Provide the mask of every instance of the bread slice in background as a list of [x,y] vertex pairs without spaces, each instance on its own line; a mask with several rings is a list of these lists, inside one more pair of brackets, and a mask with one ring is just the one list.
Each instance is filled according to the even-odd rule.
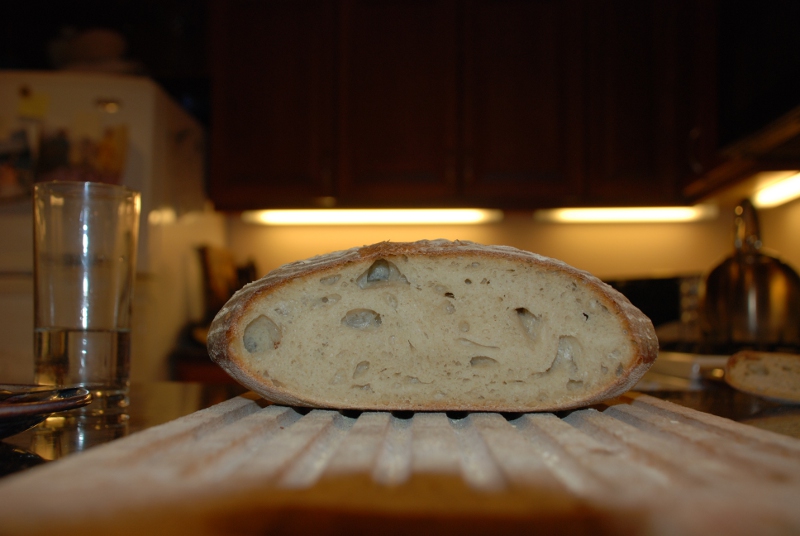
[[727,383],[738,390],[783,402],[800,403],[800,355],[784,353],[775,353],[752,351],[741,351],[731,356],[728,360],[724,376]]
[[428,240],[411,243],[383,243],[332,253],[285,265],[237,292],[215,318],[208,333],[209,356],[240,383],[272,401],[290,405],[347,409],[393,410],[548,411],[586,406],[620,394],[631,388],[657,358],[658,343],[651,321],[619,293],[593,276],[556,260],[505,246],[486,246],[464,241]]

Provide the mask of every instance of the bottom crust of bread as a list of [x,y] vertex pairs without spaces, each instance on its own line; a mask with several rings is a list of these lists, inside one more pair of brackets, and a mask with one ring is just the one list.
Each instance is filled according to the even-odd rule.
[[336,253],[284,267],[241,290],[217,316],[209,333],[210,356],[241,383],[272,401],[294,405],[347,409],[404,410],[537,411],[567,409],[595,403],[629,390],[650,366],[657,355],[657,342],[651,322],[623,296],[590,275],[553,260],[511,248],[482,246],[465,242],[427,241],[410,244],[387,243]]

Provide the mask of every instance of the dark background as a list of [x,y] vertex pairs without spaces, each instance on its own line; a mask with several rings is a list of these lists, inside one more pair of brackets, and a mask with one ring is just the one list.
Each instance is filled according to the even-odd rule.
[[[155,79],[203,124],[210,127],[210,81],[213,74],[209,67],[208,0],[84,0],[75,2],[29,0],[5,3],[0,21],[0,69],[52,69],[47,51],[48,44],[66,28],[81,30],[98,27],[115,29],[127,37],[129,48],[127,57],[141,62],[147,75]],[[800,104],[800,47],[797,43],[797,32],[800,25],[800,2],[793,0],[721,0],[717,2],[719,55],[718,68],[719,146],[724,146],[750,133]]]
[[48,54],[48,45],[66,29],[78,31],[96,28],[107,28],[119,31],[129,43],[126,58],[141,62],[145,74],[156,80],[191,113],[207,127],[210,123],[210,73],[208,65],[208,31],[207,2],[203,0],[91,0],[68,1],[25,0],[4,3],[0,17],[0,69],[53,69]]

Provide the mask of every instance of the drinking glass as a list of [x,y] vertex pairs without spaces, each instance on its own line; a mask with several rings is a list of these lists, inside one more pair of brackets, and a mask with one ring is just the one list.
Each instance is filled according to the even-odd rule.
[[119,412],[127,406],[130,362],[132,296],[135,277],[140,204],[140,194],[123,186],[88,182],[64,182],[37,183],[34,189],[34,279],[35,379],[37,383],[66,387],[82,386],[93,392],[94,402],[79,411],[95,414]]

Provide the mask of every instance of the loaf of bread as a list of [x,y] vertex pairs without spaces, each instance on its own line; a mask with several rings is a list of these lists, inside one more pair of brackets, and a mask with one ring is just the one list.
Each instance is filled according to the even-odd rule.
[[784,353],[774,353],[751,351],[741,351],[731,356],[728,360],[724,376],[727,383],[735,388],[748,393],[785,402],[800,403],[800,355]]
[[590,274],[556,260],[505,246],[486,246],[464,241],[428,240],[411,243],[383,243],[327,254],[286,265],[239,290],[217,315],[209,330],[208,347],[211,358],[243,385],[274,402],[290,405],[346,409],[524,412],[567,409],[589,405],[625,392],[645,373],[657,356],[658,345],[652,322],[622,295]]

